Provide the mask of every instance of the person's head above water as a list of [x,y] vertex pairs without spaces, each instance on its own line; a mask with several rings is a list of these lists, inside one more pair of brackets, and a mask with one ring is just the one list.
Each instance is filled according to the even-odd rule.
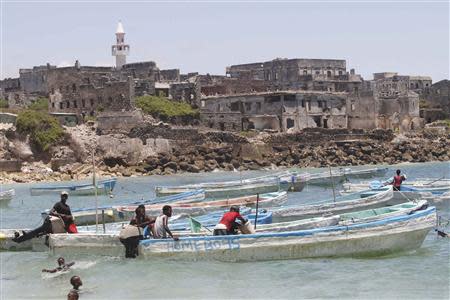
[[80,277],[78,276],[72,276],[70,280],[70,282],[74,289],[78,289],[81,285],[82,287],[82,282]]
[[63,257],[59,257],[57,261],[57,262],[59,266],[63,266],[65,263],[65,259]]
[[162,210],[163,214],[169,217],[173,216],[172,215],[172,207],[169,205],[165,205]]
[[230,212],[238,212],[239,214],[240,208],[237,206],[231,206],[230,208]]
[[396,174],[399,175],[401,174],[401,170],[399,168],[397,171],[396,169]]
[[65,203],[68,198],[68,193],[66,191],[62,191],[61,194],[61,202]]

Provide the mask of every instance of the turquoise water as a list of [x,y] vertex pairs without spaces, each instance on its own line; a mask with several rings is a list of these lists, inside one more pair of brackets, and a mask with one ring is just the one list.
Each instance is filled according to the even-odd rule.
[[[90,256],[76,256],[66,257],[66,261],[76,261],[75,268],[69,272],[58,276],[41,275],[41,269],[55,266],[57,258],[46,253],[32,252],[0,252],[1,264],[0,299],[60,299],[65,297],[70,289],[69,280],[72,275],[79,275],[83,281],[81,299],[207,298],[292,298],[387,299],[449,299],[450,279],[450,239],[438,238],[434,232],[430,232],[421,248],[417,250],[379,258],[361,259],[344,258],[334,259],[311,259],[246,263],[196,262],[178,262],[163,260],[126,260],[122,258]],[[154,186],[234,179],[238,179],[241,174],[234,172],[216,172],[218,173],[141,177],[119,179],[114,198],[98,196],[99,205],[119,203],[129,200],[149,199],[154,196]],[[1,228],[13,228],[34,227],[41,224],[40,211],[50,207],[58,200],[58,196],[29,196],[30,184],[3,185],[3,188],[15,187],[17,196],[9,203],[1,207]],[[422,177],[450,177],[450,163],[426,163],[422,164],[407,164],[390,167],[390,174],[399,166],[412,179]],[[289,194],[289,204],[313,202],[332,197],[332,190],[320,187],[307,186],[303,192]],[[95,197],[71,197],[68,202],[72,209],[95,205]],[[439,214],[450,219],[449,203],[438,208]],[[269,172],[242,172],[243,177],[262,175]],[[315,168],[307,171],[321,171]]]

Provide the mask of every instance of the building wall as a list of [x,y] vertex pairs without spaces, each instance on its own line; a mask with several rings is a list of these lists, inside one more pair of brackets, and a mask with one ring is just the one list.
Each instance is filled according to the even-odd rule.
[[36,66],[31,69],[20,69],[19,71],[20,77],[19,77],[21,88],[24,91],[28,93],[39,93],[44,96],[48,93],[47,76],[48,71],[52,69],[56,69],[56,66],[48,64],[44,66]]
[[346,60],[317,59],[276,59],[268,62],[237,65],[227,67],[227,75],[234,79],[247,80],[260,80],[265,82],[266,90],[276,91],[277,90],[304,90],[308,91],[312,90],[316,91],[341,92],[350,92],[359,91],[362,80],[360,75],[354,74],[353,70],[349,73],[346,69]]
[[433,84],[426,94],[422,95],[431,108],[441,108],[446,116],[450,117],[450,80],[443,80]]
[[68,68],[60,68],[48,71],[49,105],[49,110],[53,112],[66,112],[93,115],[96,110],[116,110],[131,109],[134,105],[134,81],[129,77],[127,81],[117,81],[112,75],[111,68],[95,67],[70,67]]
[[340,93],[282,92],[278,93],[274,92],[269,93],[251,94],[237,96],[219,97],[212,97],[201,99],[201,121],[207,126],[221,130],[228,129],[232,130],[265,129],[270,129],[284,132],[289,130],[294,131],[310,127],[339,128],[347,128],[346,103],[347,95]]

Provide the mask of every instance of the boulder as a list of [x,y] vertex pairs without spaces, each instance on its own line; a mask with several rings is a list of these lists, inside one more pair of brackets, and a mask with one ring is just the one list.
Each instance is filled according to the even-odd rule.
[[108,160],[112,163],[116,162],[118,164],[128,166],[136,165],[140,163],[144,158],[143,151],[143,144],[141,140],[137,138],[128,138],[125,136],[113,136],[109,135],[107,136],[100,136],[98,139],[97,154],[103,156],[105,160]]

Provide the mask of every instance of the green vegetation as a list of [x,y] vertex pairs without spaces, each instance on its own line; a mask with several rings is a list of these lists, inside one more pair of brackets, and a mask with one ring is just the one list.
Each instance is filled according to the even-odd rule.
[[249,138],[257,136],[259,134],[255,131],[241,131],[240,134],[242,136]]
[[84,122],[94,121],[94,122],[96,121],[96,117],[94,116],[86,115],[84,118]]
[[38,98],[38,99],[28,106],[28,109],[36,111],[48,111],[48,99],[46,98]]
[[199,114],[197,110],[193,109],[189,104],[180,102],[172,101],[164,97],[150,96],[143,96],[136,99],[136,106],[142,109],[143,113],[149,114],[156,118],[159,118],[165,121],[179,117],[184,118],[198,118]]
[[7,108],[9,107],[8,102],[8,101],[4,99],[0,99],[0,108]]
[[437,125],[442,125],[447,127],[450,128],[450,119],[443,119],[445,120],[440,120],[433,122]]
[[46,151],[53,145],[54,145],[63,139],[64,131],[62,127],[56,118],[52,117],[45,112],[28,109],[19,113],[16,121],[16,125],[17,131],[23,134],[30,134],[30,141],[36,145],[40,150]]

